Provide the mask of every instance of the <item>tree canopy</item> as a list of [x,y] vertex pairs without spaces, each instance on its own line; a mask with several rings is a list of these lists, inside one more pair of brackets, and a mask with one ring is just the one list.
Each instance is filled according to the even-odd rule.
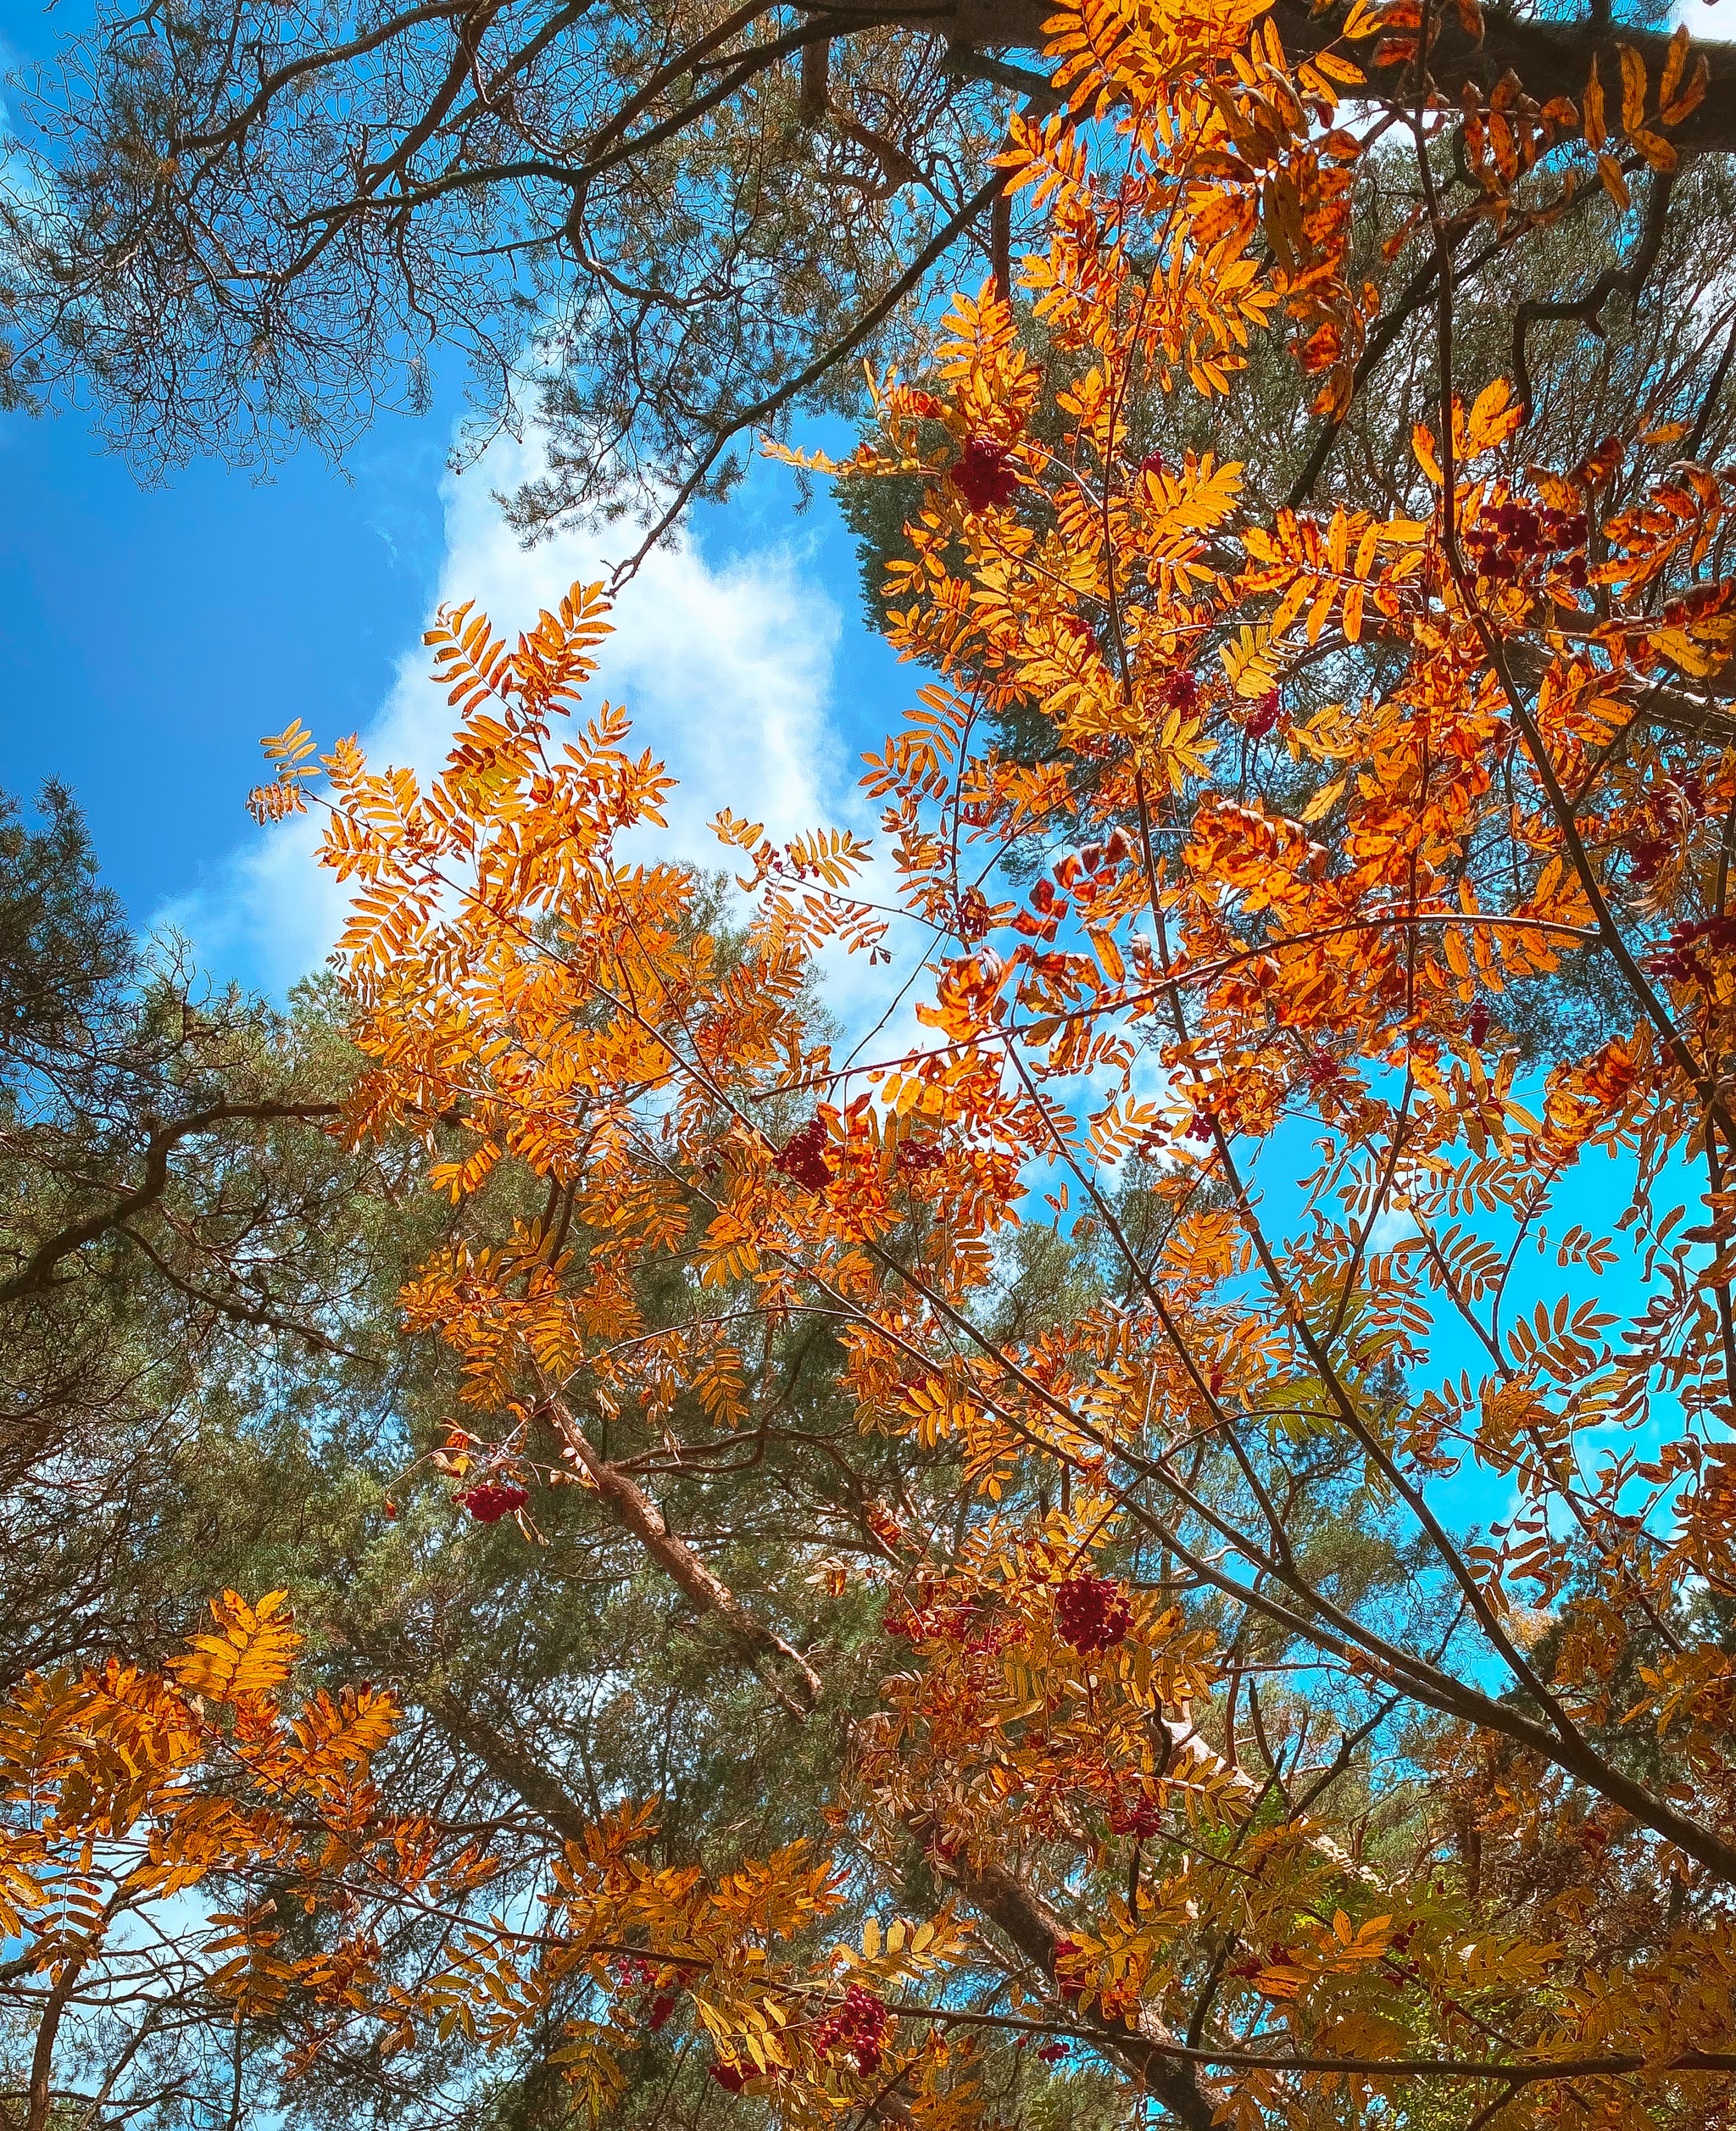
[[[474,445],[533,415],[549,447],[549,470],[512,505],[526,533],[575,513],[635,511],[664,530],[692,498],[726,490],[754,433],[818,408],[860,405],[860,369],[936,322],[946,291],[1011,256],[1011,210],[997,172],[1010,110],[1038,115],[1057,107],[1040,8],[1026,0],[951,0],[918,8],[857,0],[826,8],[681,0],[608,7],[585,0],[435,0],[403,8],[219,0],[142,11],[103,5],[92,29],[19,92],[20,136],[0,186],[8,389],[19,399],[88,393],[118,442],[150,470],[209,448],[264,460],[307,438],[337,453],[381,405],[420,405],[447,348],[466,350],[476,371]],[[1645,12],[1616,30],[1605,0],[1577,20],[1550,8],[1431,8],[1431,71],[1445,97],[1577,97],[1594,57],[1613,85],[1622,40],[1657,75],[1666,39]],[[1709,47],[1709,93],[1672,135],[1689,159],[1736,148],[1736,47]],[[1293,66],[1335,43],[1347,9],[1280,0],[1268,18]],[[1415,94],[1408,63],[1362,44],[1367,105],[1392,125]],[[1639,242],[1603,288],[1550,292],[1586,323],[1646,278]],[[1357,387],[1379,398],[1377,348]],[[1467,270],[1500,276],[1505,247]]]
[[[1046,47],[1055,108],[1013,118],[998,175],[1038,240],[873,384],[871,434],[812,470],[904,502],[882,593],[890,639],[928,677],[865,769],[877,838],[821,826],[784,843],[726,810],[720,881],[656,849],[671,776],[590,693],[609,603],[584,585],[516,636],[462,606],[428,640],[459,728],[428,780],[291,726],[253,802],[263,821],[322,810],[321,862],[354,887],[332,975],[278,1017],[140,965],[59,801],[36,838],[8,824],[1,998],[41,1000],[7,1094],[18,1366],[97,1333],[30,1451],[41,1538],[4,1572],[54,1583],[93,1478],[118,1500],[146,1396],[192,1445],[47,1644],[19,1650],[0,1723],[0,1986],[22,2042],[4,2105],[20,2123],[253,2121],[1007,2125],[1708,2127],[1729,2117],[1733,2034],[1736,1115],[1728,359],[1736,295],[1677,233],[1727,214],[1700,119],[1715,80],[1687,38],[1615,40],[1571,92],[1468,92],[1432,7],[1365,8],[1289,47],[1270,9],[1083,1]],[[824,957],[863,955],[915,1015],[846,1049],[823,1011]],[[1588,356],[1581,328],[1656,275],[1676,298]],[[1351,125],[1349,94],[1404,72],[1383,121]],[[169,1364],[142,1395],[109,1372],[132,1352]],[[1499,262],[1512,305],[1490,325],[1481,274]],[[233,1326],[252,1366],[203,1351]]]

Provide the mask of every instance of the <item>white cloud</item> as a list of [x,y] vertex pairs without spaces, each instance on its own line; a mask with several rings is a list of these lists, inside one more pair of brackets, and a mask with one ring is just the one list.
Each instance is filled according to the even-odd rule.
[[[654,554],[622,595],[593,696],[627,708],[638,745],[648,745],[680,780],[660,849],[710,867],[725,855],[705,826],[725,804],[782,836],[830,823],[865,826],[846,754],[830,715],[832,659],[841,625],[837,609],[794,545],[782,544],[715,564],[692,542]],[[314,860],[320,822],[309,816],[253,836],[230,853],[209,882],[159,911],[155,921],[188,933],[206,963],[279,992],[324,960],[341,926],[346,893]],[[517,543],[490,491],[511,489],[536,470],[533,448],[502,438],[479,467],[445,482],[446,544],[435,605],[474,598],[503,632],[515,634],[575,583],[604,578],[604,554],[619,544],[607,535],[564,533],[527,552]],[[427,655],[420,643],[406,648],[394,687],[362,741],[374,765],[403,765],[426,776],[442,761],[452,732],[452,711],[426,678]],[[337,737],[307,717],[322,746]]]

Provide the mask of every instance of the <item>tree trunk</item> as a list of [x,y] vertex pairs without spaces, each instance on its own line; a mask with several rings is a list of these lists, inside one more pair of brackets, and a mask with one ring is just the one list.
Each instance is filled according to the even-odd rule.
[[[1175,2053],[1175,2039],[1148,2010],[1134,2030],[1099,2017],[1081,2016],[1080,2023],[1095,2045],[1138,2078],[1170,2117],[1192,2131],[1210,2131],[1219,2103],[1194,2065]],[[1067,1936],[1059,1917],[1014,1872],[990,1861],[974,1867],[965,1856],[944,1860],[930,1852],[937,1872],[1053,1982],[1055,1973],[1057,1945]],[[910,1830],[921,1841],[928,1832],[918,1824]]]

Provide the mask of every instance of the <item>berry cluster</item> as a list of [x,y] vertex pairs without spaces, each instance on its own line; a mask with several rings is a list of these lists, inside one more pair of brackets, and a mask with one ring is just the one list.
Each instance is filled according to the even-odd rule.
[[[657,1965],[635,1955],[619,1957],[615,1964],[624,1989],[630,1991],[650,1992],[658,1973]],[[659,2033],[674,2014],[676,2000],[673,1993],[663,1992],[652,1998],[646,2024],[650,2033]]]
[[1680,846],[1673,836],[1639,836],[1625,839],[1623,846],[1630,860],[1628,878],[1631,887],[1641,887],[1652,886]]
[[1067,2044],[1059,2041],[1051,2041],[1040,2047],[1035,2053],[1038,2059],[1045,2063],[1053,2063],[1069,2057],[1070,2047]]
[[1736,949],[1736,916],[1717,915],[1696,921],[1683,921],[1672,926],[1665,949],[1648,958],[1644,965],[1648,973],[1675,982],[1705,982],[1707,973],[1696,949],[1705,948],[1719,954]]
[[1481,1050],[1488,1038],[1490,1024],[1490,1010],[1486,1000],[1479,997],[1474,1003],[1466,1021],[1466,1032],[1472,1046]]
[[1077,1576],[1060,1583],[1055,1593],[1055,1616],[1064,1639],[1080,1654],[1091,1654],[1120,1644],[1133,1625],[1131,1604],[1116,1583],[1110,1579]]
[[1244,732],[1250,739],[1258,740],[1266,736],[1278,722],[1281,714],[1279,691],[1276,687],[1267,690],[1244,721]]
[[1110,1832],[1114,1835],[1155,1835],[1163,1824],[1163,1815],[1155,1799],[1148,1799],[1142,1790],[1134,1790],[1127,1794],[1118,1794],[1110,1802]]
[[732,2095],[740,2095],[749,2078],[756,2075],[749,2067],[715,2061],[709,2068],[710,2078],[726,2091]]
[[943,1151],[934,1145],[912,1140],[901,1140],[898,1145],[895,1159],[898,1168],[912,1175],[926,1174],[941,1166],[944,1160]]
[[1017,475],[1010,448],[989,437],[979,434],[971,437],[948,476],[970,509],[979,513],[991,507],[1001,508],[1010,503],[1018,488]]
[[840,2007],[820,2024],[814,2037],[817,2049],[826,2056],[839,2051],[860,2075],[871,2078],[880,2071],[889,2014],[883,2001],[860,1984],[851,1984]]
[[1117,1792],[1110,1804],[1107,1814],[1109,1826],[1113,1833],[1143,1838],[1158,1833],[1162,1824],[1159,1803],[1137,1785],[1128,1793]]
[[1197,706],[1199,693],[1199,686],[1196,676],[1190,670],[1182,670],[1171,675],[1160,686],[1158,692],[1160,699],[1168,708],[1185,715],[1193,712]]
[[976,1609],[969,1605],[938,1605],[931,1603],[894,1616],[889,1610],[883,1622],[885,1632],[891,1636],[907,1638],[914,1643],[932,1640],[963,1642],[968,1639]]
[[1094,628],[1088,620],[1077,615],[1068,615],[1061,617],[1060,626],[1080,641],[1088,653],[1100,657],[1100,647]]
[[1161,481],[1168,471],[1165,460],[1160,453],[1154,452],[1146,455],[1140,463],[1138,471],[1142,479],[1148,477],[1155,481]]
[[1698,773],[1690,772],[1678,783],[1667,781],[1652,792],[1646,812],[1656,826],[1655,833],[1638,827],[1622,840],[1630,862],[1628,882],[1635,887],[1650,886],[1680,848],[1679,832],[1686,823],[1704,820],[1708,807],[1703,780]]
[[1526,564],[1536,558],[1572,550],[1568,565],[1568,582],[1574,590],[1584,589],[1588,581],[1588,563],[1584,550],[1589,525],[1584,512],[1570,513],[1509,499],[1479,523],[1466,541],[1479,576],[1496,582],[1513,582],[1523,576]]
[[1083,1995],[1085,1986],[1083,1980],[1063,1976],[1061,1972],[1064,1964],[1080,1954],[1081,1950],[1077,1942],[1067,1937],[1056,1939],[1053,1954],[1057,1993],[1063,2000],[1074,2002]]
[[1342,1078],[1343,1068],[1340,1060],[1325,1049],[1315,1049],[1310,1052],[1304,1069],[1310,1091],[1318,1094],[1336,1085]]
[[826,1154],[829,1137],[823,1120],[815,1117],[793,1134],[771,1165],[774,1171],[787,1177],[804,1189],[824,1193],[834,1177]]
[[485,1480],[454,1498],[475,1521],[492,1525],[511,1512],[526,1506],[530,1495],[522,1486],[509,1482]]

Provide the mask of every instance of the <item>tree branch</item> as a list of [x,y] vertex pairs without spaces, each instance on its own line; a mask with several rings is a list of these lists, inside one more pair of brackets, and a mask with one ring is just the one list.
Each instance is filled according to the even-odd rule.
[[122,1195],[107,1210],[64,1228],[41,1245],[23,1269],[0,1283],[0,1304],[43,1288],[55,1266],[96,1238],[123,1227],[131,1217],[161,1197],[169,1182],[169,1154],[181,1139],[204,1133],[222,1122],[335,1116],[341,1107],[336,1104],[220,1104],[171,1123],[157,1126],[147,1145],[144,1178],[136,1188]]
[[1655,175],[1650,187],[1644,223],[1632,259],[1625,266],[1605,268],[1580,297],[1545,301],[1522,301],[1516,314],[1513,342],[1513,367],[1518,401],[1528,422],[1532,409],[1533,388],[1527,359],[1528,334],[1533,324],[1550,320],[1579,319],[1602,339],[1601,311],[1611,295],[1623,294],[1634,304],[1656,260],[1665,231],[1673,175],[1666,172]]
[[[741,1654],[794,1716],[805,1717],[819,1698],[823,1685],[818,1675],[795,1649],[755,1618],[689,1546],[672,1533],[654,1501],[625,1472],[602,1457],[588,1439],[567,1403],[543,1382],[543,1411],[591,1487],[624,1527],[630,1531],[700,1612],[718,1616]],[[796,1675],[793,1689],[786,1689],[776,1676],[787,1666]]]

